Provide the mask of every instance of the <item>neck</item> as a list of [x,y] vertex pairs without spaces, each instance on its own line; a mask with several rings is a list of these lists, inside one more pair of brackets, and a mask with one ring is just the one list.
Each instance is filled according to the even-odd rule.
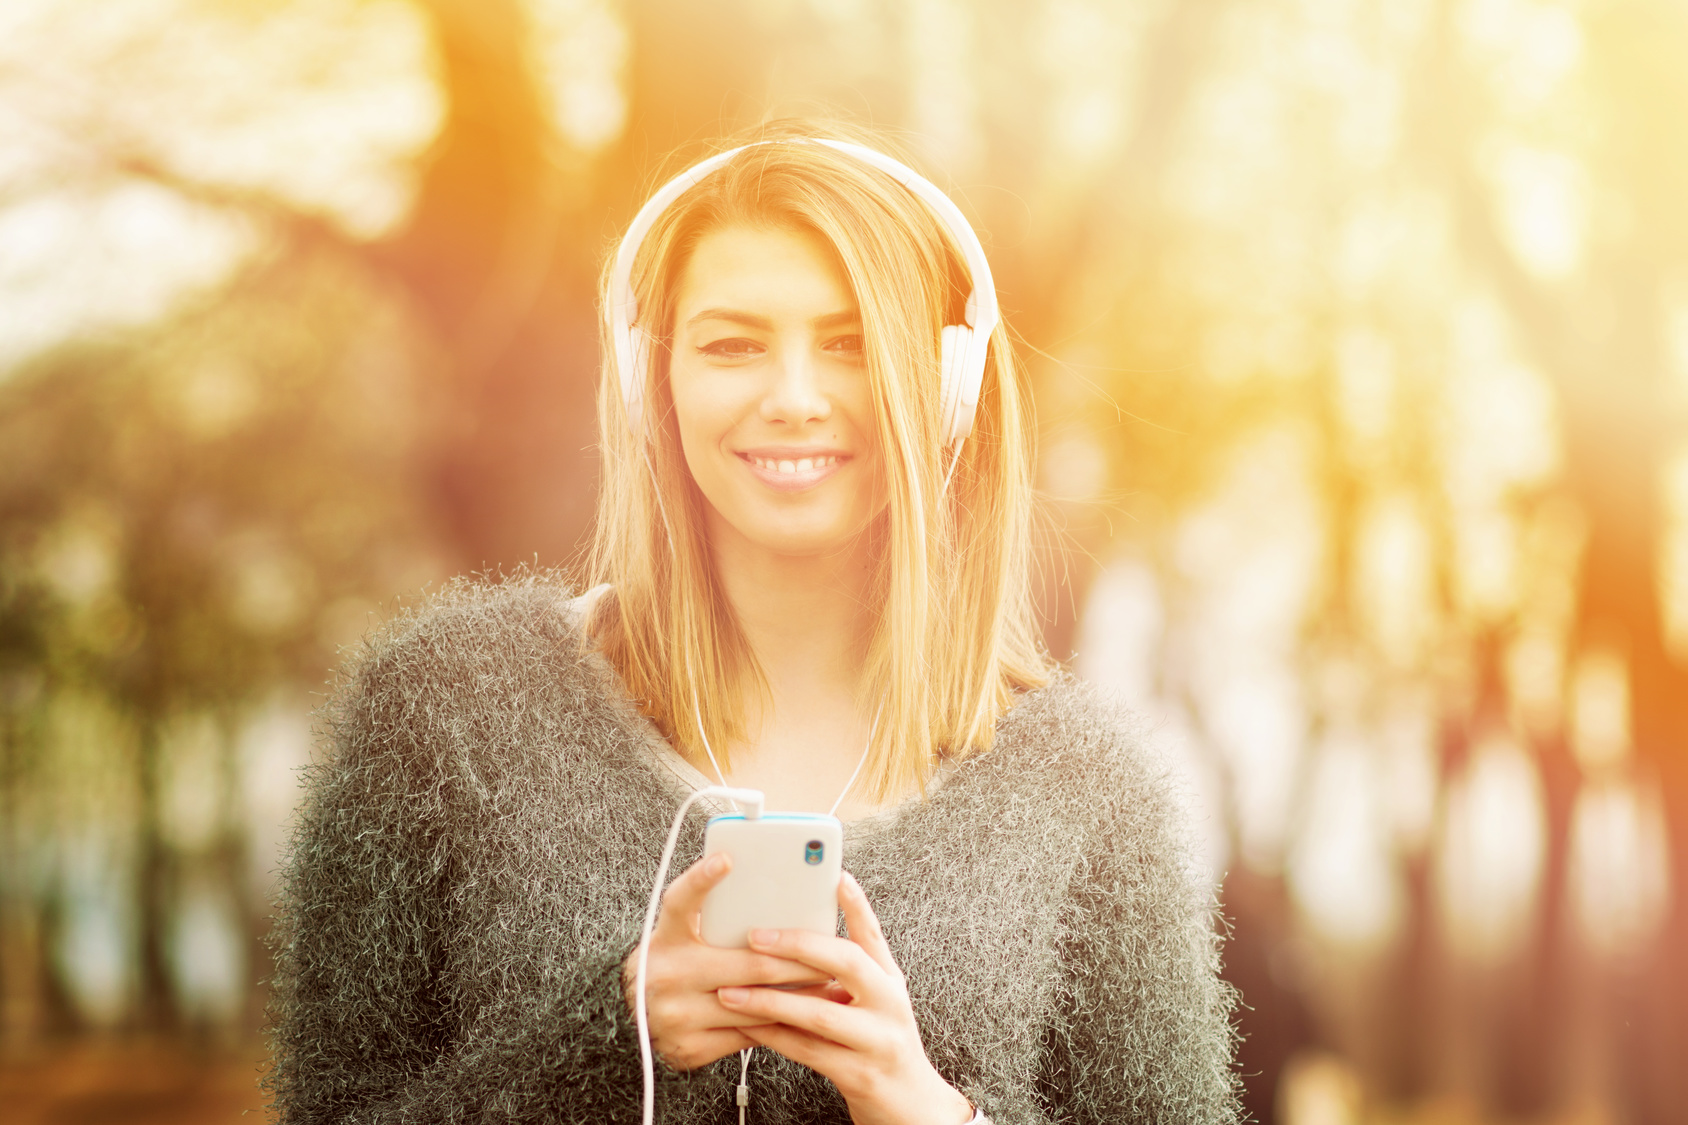
[[846,821],[878,810],[878,803],[848,789],[848,782],[864,752],[873,716],[860,695],[864,645],[876,616],[872,591],[873,549],[865,538],[836,553],[790,556],[767,551],[723,528],[712,527],[711,550],[723,591],[732,604],[751,649],[766,678],[769,691],[762,708],[747,715],[745,741],[731,747],[728,783],[763,790],[770,808],[824,813],[844,795],[837,812]]
[[731,534],[712,536],[712,552],[721,584],[770,687],[775,711],[818,695],[855,698],[861,653],[871,621],[870,587],[873,563],[865,540],[832,554],[789,556],[763,550]]

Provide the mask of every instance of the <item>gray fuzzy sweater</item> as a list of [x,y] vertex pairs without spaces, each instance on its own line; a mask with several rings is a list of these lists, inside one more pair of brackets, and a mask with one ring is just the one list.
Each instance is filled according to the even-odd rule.
[[[665,833],[686,787],[653,749],[654,730],[627,699],[604,661],[584,648],[560,582],[533,574],[495,586],[459,582],[369,638],[327,713],[331,745],[310,773],[274,929],[273,1068],[267,1081],[283,1123],[636,1122],[641,1088],[635,1027],[624,1000],[620,965],[635,943]],[[1079,682],[1064,677],[1026,696],[1000,721],[995,746],[958,764],[927,799],[846,827],[845,860],[873,903],[902,969],[932,1064],[997,1122],[1236,1122],[1231,990],[1219,979],[1213,895],[1198,870],[1167,772],[1126,721]],[[762,1050],[750,1069],[753,1125],[846,1123],[846,1105],[824,1077]],[[732,1056],[687,1074],[658,1069],[657,1121],[733,1123],[738,1060]],[[707,810],[694,805],[676,853],[676,872],[700,853]]]

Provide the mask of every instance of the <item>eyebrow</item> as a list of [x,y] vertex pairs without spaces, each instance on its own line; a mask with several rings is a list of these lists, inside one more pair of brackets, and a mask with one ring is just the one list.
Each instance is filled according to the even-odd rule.
[[[773,322],[768,318],[744,311],[727,308],[711,308],[700,311],[687,321],[688,327],[707,320],[722,320],[766,331],[773,329]],[[860,316],[858,310],[846,309],[818,316],[810,322],[814,327],[824,329],[859,322]]]

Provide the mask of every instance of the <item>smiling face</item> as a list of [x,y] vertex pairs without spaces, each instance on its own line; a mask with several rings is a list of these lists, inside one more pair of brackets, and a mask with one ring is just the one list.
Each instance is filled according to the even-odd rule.
[[873,397],[864,356],[859,311],[844,274],[826,241],[809,232],[731,225],[702,236],[689,259],[676,294],[670,384],[685,460],[707,503],[706,517],[713,546],[757,549],[784,556],[817,556],[847,550],[887,502],[874,428]]

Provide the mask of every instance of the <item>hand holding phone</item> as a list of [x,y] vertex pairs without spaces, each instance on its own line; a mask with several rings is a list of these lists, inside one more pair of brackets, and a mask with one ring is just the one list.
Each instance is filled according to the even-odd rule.
[[842,825],[831,815],[791,813],[767,813],[753,820],[740,815],[714,816],[708,823],[703,854],[727,853],[733,862],[730,872],[705,895],[701,911],[700,930],[704,943],[723,948],[748,948],[751,929],[803,929],[829,936],[837,934],[838,890],[842,867]]

